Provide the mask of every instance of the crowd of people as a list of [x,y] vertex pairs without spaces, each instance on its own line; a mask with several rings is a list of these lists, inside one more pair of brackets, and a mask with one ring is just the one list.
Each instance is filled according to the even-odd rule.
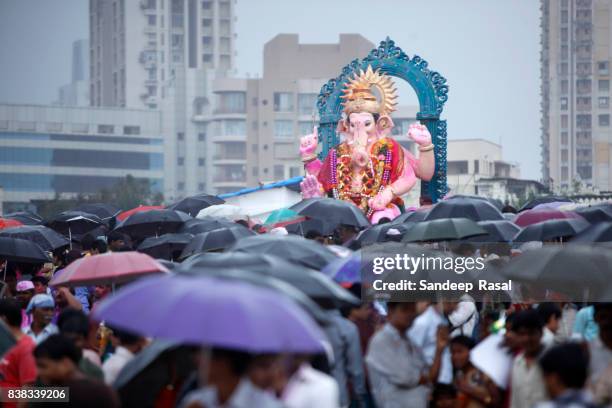
[[[4,351],[0,365],[1,388],[56,386],[69,387],[71,406],[102,407],[128,406],[155,407],[330,407],[472,407],[585,407],[612,406],[612,303],[532,302],[477,302],[469,297],[423,302],[368,302],[342,307],[320,304],[329,321],[321,327],[326,336],[326,353],[315,355],[283,353],[254,355],[243,351],[193,344],[170,344],[145,359],[160,342],[124,328],[110,326],[91,317],[100,301],[114,295],[112,285],[53,287],[48,284],[53,275],[78,259],[109,252],[134,251],[138,243],[127,235],[113,230],[103,235],[85,237],[53,252],[53,264],[39,265],[2,261],[4,289],[0,305],[0,326],[13,344]],[[324,245],[356,249],[359,230],[349,225],[339,225],[331,235],[312,230],[303,232],[305,238]],[[136,384],[121,380],[125,368],[135,369],[129,362],[139,358],[148,363],[139,368],[156,367]],[[259,234],[287,235],[287,228],[268,229],[238,221]],[[360,299],[363,286],[356,281],[344,287]],[[6,406],[36,406],[35,402],[12,402]]]

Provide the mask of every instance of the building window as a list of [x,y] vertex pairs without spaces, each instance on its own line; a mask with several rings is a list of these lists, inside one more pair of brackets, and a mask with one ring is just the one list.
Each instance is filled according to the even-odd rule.
[[567,163],[568,159],[568,150],[566,149],[562,149],[561,152],[561,159],[562,163]]
[[591,115],[589,114],[580,114],[576,116],[576,124],[578,128],[585,129],[590,129],[591,127]]
[[275,92],[274,95],[274,112],[292,112],[294,108],[293,107],[293,93]]
[[291,166],[290,169],[290,175],[289,173],[290,178],[297,177],[301,175],[302,175],[302,170],[304,170],[300,167]]
[[257,167],[252,167],[252,175],[253,177],[257,177],[259,174],[259,168]]
[[587,79],[581,79],[576,81],[576,89],[578,94],[583,94],[590,93],[591,91],[591,80]]
[[479,174],[479,160],[475,159],[477,160],[474,160],[474,174]]
[[147,17],[147,21],[149,26],[155,26],[156,24],[156,15],[148,15]]
[[560,74],[563,75],[568,75],[569,70],[568,65],[568,63],[562,63],[560,69]]
[[448,161],[447,164],[447,172],[449,175],[453,175],[468,174],[468,161],[466,160],[464,161]]
[[561,31],[561,41],[563,42],[567,42],[568,40],[568,28],[562,28]]
[[563,94],[567,94],[568,92],[568,88],[569,88],[568,84],[568,80],[562,80],[561,83],[561,93]]
[[201,167],[205,166],[205,159],[203,158],[199,158],[198,161],[198,165]]
[[600,75],[609,75],[609,61],[602,61],[598,62],[598,71]]
[[217,94],[217,106],[216,113],[246,113],[246,92],[223,92]]
[[180,191],[184,191],[185,187],[185,183],[183,182],[179,182],[177,185],[177,189]]
[[212,1],[203,1],[202,4],[202,9],[207,10],[213,9],[212,8]]
[[112,125],[98,125],[98,133],[103,134],[113,134],[114,132],[114,126]]
[[568,132],[562,132],[561,135],[561,144],[563,145],[567,145],[568,143]]
[[599,97],[598,100],[599,104],[599,108],[608,108],[609,106],[609,97]]
[[223,136],[246,136],[246,120],[225,120],[219,121],[218,128],[219,134]]
[[198,183],[198,191],[204,191],[205,189],[205,184],[203,183]]
[[610,115],[608,114],[600,114],[602,115],[598,115],[598,122],[599,126],[604,127],[609,127],[610,125]]
[[608,80],[601,80],[601,79],[598,81],[598,85],[599,91],[604,92],[606,92],[610,90],[610,81]]
[[178,157],[177,160],[177,164],[178,166],[182,166],[184,165],[184,161],[185,161],[184,157]]
[[560,106],[561,110],[567,110],[568,106],[568,98],[566,97],[562,97],[560,100]]
[[206,63],[212,62],[212,54],[203,54],[202,59],[203,62]]
[[561,170],[561,180],[565,182],[567,182],[569,177],[568,174],[568,168],[566,167],[562,167]]
[[309,115],[315,112],[316,108],[317,94],[313,93],[309,93],[307,94],[298,94],[298,112],[301,114]]
[[568,126],[568,116],[566,115],[562,115],[561,118],[561,127],[563,128],[567,128]]
[[313,129],[315,125],[314,125],[312,121],[300,121],[299,123],[298,121],[298,126],[299,136],[304,136],[313,133]]
[[561,48],[561,59],[563,60],[567,60],[569,56],[568,46],[566,45],[562,45]]
[[280,180],[284,179],[284,165],[274,165],[273,169],[274,173],[274,179],[276,180]]
[[198,141],[205,141],[205,133],[198,133]]
[[561,23],[568,23],[569,18],[567,10],[562,10],[561,13]]
[[140,127],[138,126],[124,126],[123,131],[124,134],[129,135],[139,135],[140,133]]
[[177,138],[179,141],[183,141],[185,138],[185,134],[182,132],[178,132],[177,134]]
[[289,120],[274,120],[274,136],[277,138],[289,138],[293,137],[294,133],[293,128],[293,121]]

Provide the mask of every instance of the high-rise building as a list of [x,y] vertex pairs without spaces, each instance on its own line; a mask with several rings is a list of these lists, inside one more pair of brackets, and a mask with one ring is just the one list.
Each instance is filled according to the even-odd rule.
[[612,190],[612,139],[610,93],[610,65],[612,61],[612,0],[541,0],[541,37],[542,49],[541,53],[542,133],[542,174],[544,183],[555,190],[572,189],[577,182],[605,191]]
[[72,46],[72,59],[71,82],[59,88],[57,105],[65,106],[90,106],[89,93],[89,42],[86,38],[74,42]]
[[[214,81],[213,90],[216,98],[208,132],[212,146],[207,184],[217,193],[231,192],[244,187],[285,179],[303,174],[303,166],[299,157],[299,136],[311,133],[318,120],[316,101],[322,85],[339,74],[344,66],[354,59],[366,56],[374,45],[359,34],[341,34],[339,42],[334,44],[300,44],[298,34],[279,34],[264,45],[264,75],[258,79],[236,78],[222,78]],[[410,149],[410,143],[402,135],[406,134],[408,125],[416,119],[417,107],[402,107],[393,115],[395,124],[394,135]]]

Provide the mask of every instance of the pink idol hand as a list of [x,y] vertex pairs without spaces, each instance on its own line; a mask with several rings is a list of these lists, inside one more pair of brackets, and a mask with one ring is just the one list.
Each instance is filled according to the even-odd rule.
[[416,142],[419,146],[429,146],[432,142],[431,135],[426,126],[422,125],[418,123],[414,123],[409,126],[408,137]]
[[318,182],[317,178],[313,175],[307,175],[304,179],[300,184],[301,191],[302,195],[302,198],[306,199],[309,198],[322,197],[323,193],[321,188],[321,184]]

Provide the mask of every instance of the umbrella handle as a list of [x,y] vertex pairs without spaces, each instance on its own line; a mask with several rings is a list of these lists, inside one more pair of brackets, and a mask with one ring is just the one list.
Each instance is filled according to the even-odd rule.
[[210,373],[210,364],[212,355],[212,351],[211,346],[203,345],[200,354],[199,364],[198,371],[198,381],[201,386],[208,384],[208,381]]

